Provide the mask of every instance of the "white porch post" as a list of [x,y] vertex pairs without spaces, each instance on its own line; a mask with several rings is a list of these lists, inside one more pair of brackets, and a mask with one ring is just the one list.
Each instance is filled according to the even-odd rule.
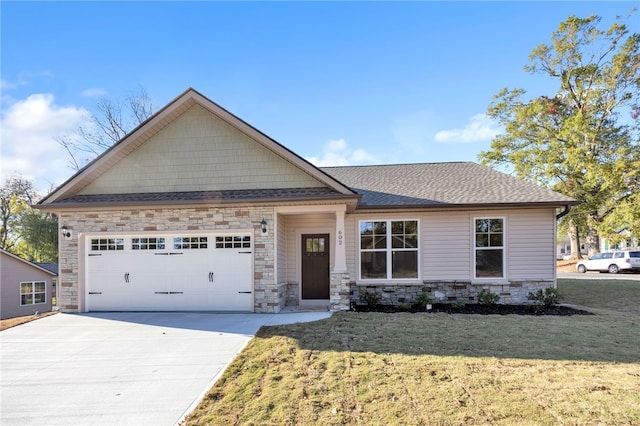
[[342,208],[336,210],[336,224],[335,241],[334,268],[333,272],[340,273],[347,272],[345,243],[345,236],[344,223],[346,206],[342,206]]

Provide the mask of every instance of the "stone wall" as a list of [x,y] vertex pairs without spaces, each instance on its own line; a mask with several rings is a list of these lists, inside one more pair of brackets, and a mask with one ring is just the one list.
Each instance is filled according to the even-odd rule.
[[203,207],[201,208],[133,209],[93,212],[65,212],[60,215],[59,222],[73,233],[70,239],[61,239],[59,256],[60,280],[60,299],[58,304],[63,312],[75,312],[80,311],[83,295],[79,284],[85,280],[79,276],[82,272],[78,236],[107,232],[113,234],[129,234],[133,232],[194,231],[204,231],[208,232],[253,229],[254,265],[254,312],[273,313],[278,312],[284,307],[286,286],[275,285],[274,268],[274,248],[272,231],[265,236],[260,233],[260,221],[264,218],[271,224],[273,220],[273,208],[215,208]]
[[499,304],[523,304],[534,303],[527,298],[529,293],[549,287],[555,287],[556,283],[552,280],[515,280],[505,284],[496,284],[492,283],[474,284],[468,281],[424,281],[422,285],[398,285],[394,284],[372,285],[358,285],[352,282],[351,287],[350,301],[354,304],[363,304],[362,296],[364,292],[375,292],[381,295],[381,304],[395,305],[400,304],[411,304],[416,303],[419,294],[426,292],[434,303],[454,303],[458,302],[471,303],[478,303],[478,295],[483,289],[500,296]]

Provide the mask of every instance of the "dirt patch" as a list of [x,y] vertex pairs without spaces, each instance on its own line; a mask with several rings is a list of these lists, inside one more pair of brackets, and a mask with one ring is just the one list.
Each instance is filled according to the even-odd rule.
[[569,273],[576,272],[576,265],[577,261],[575,260],[563,260],[561,261],[557,261],[557,272],[562,273]]
[[[436,313],[462,314],[497,315],[527,315],[542,316],[547,315],[562,316],[585,315],[595,315],[587,311],[565,306],[556,305],[552,306],[532,305],[515,305],[499,304],[493,305],[471,304],[457,305],[459,304],[433,304],[432,309],[427,312]],[[400,312],[425,313],[421,306],[417,305],[405,306],[407,305],[379,305],[374,307],[366,305],[354,305],[351,309],[360,312],[374,312],[393,313]]]
[[36,315],[23,316],[12,318],[0,320],[0,331],[13,327],[52,315],[59,313],[57,312],[49,312],[43,313]]

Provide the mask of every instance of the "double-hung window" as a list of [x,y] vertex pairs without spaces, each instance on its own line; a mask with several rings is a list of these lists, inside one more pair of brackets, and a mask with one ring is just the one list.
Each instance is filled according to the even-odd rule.
[[418,233],[418,220],[385,220],[383,221],[360,221],[359,225],[360,239],[360,279],[366,280],[373,279],[418,279],[419,242]]
[[46,303],[46,283],[42,281],[43,282],[20,282],[20,293],[21,301],[20,303],[22,306],[27,305]]
[[475,255],[475,278],[504,278],[504,218],[476,218],[474,237],[475,243],[474,247]]

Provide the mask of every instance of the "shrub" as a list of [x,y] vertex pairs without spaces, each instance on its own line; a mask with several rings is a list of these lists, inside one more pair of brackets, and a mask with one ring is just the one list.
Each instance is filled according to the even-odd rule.
[[417,303],[421,308],[421,309],[425,310],[427,309],[427,305],[432,304],[432,300],[429,295],[425,292],[422,292],[417,298]]
[[365,290],[362,294],[361,296],[367,306],[372,307],[370,308],[376,307],[379,305],[382,297],[380,293],[374,292],[369,292]]
[[451,304],[452,309],[456,310],[457,311],[463,311],[466,305],[465,302],[459,301],[461,302],[456,302]]
[[531,292],[527,295],[529,300],[533,300],[545,306],[545,307],[549,307],[558,304],[563,299],[563,295],[559,292],[557,288],[548,287],[544,289],[540,289],[535,292]]
[[482,305],[492,306],[498,303],[500,299],[499,295],[488,290],[483,290],[479,292],[478,297],[478,302]]

